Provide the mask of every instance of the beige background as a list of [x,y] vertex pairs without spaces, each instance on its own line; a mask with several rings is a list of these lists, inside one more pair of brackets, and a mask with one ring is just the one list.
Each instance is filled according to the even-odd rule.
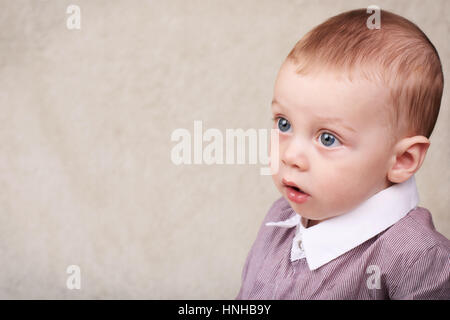
[[[170,160],[171,132],[177,128],[193,129],[193,120],[202,120],[204,129],[211,128],[269,128],[273,85],[279,66],[298,39],[314,26],[331,16],[343,11],[375,4],[409,18],[422,28],[438,49],[448,79],[450,56],[450,0],[421,1],[275,1],[271,0],[199,1],[124,1],[76,0],[29,1],[1,0],[0,41],[0,298],[148,298],[233,299],[238,292],[243,264],[261,222],[271,204],[280,196],[270,177],[259,175],[259,165],[195,165],[175,166]],[[449,86],[445,90],[441,111],[427,159],[417,176],[422,205],[431,210],[437,229],[450,238],[449,193]],[[70,291],[66,287],[66,267],[72,264],[81,266],[82,289]],[[66,29],[66,9],[71,3],[81,6],[81,30]]]

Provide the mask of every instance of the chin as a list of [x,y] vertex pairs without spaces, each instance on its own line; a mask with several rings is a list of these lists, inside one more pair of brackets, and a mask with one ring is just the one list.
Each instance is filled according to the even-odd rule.
[[[309,208],[307,203],[302,204],[298,204],[294,202],[293,202],[286,197],[284,195],[284,197],[288,202],[293,210],[297,213],[302,217],[306,219],[312,220],[316,220],[320,221],[321,220],[325,220],[332,217],[327,216],[323,217],[324,216],[318,216],[314,214],[314,211]],[[313,212],[312,214],[310,213]]]
[[293,210],[302,215],[302,217],[314,219],[315,218],[310,217],[306,217],[305,214],[307,214],[308,210],[306,210],[306,203],[302,204],[299,204],[292,201],[284,195],[283,196],[290,205]]

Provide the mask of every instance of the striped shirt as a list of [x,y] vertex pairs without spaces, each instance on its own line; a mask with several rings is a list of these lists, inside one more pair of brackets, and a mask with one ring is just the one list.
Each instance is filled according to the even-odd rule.
[[450,300],[450,240],[435,230],[430,212],[425,208],[417,206],[418,197],[414,176],[407,181],[383,190],[367,200],[355,209],[343,215],[326,220],[314,226],[306,228],[301,223],[304,219],[294,211],[286,199],[282,197],[274,202],[263,221],[255,241],[247,257],[242,273],[242,284],[236,299],[445,299]]

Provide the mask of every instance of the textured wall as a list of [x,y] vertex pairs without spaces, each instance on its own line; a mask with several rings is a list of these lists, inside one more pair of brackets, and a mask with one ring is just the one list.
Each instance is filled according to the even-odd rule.
[[[259,165],[202,165],[176,166],[170,161],[171,133],[176,128],[193,129],[193,120],[202,120],[204,128],[268,128],[270,124],[270,104],[274,82],[279,66],[296,41],[313,26],[342,11],[370,5],[373,1],[274,1],[270,0],[202,1],[171,0],[167,1],[33,0],[27,1],[1,0],[0,41],[0,298],[234,298],[238,291],[243,264],[263,217],[274,200],[280,197],[270,177],[259,175]],[[437,229],[450,238],[449,193],[449,86],[445,90],[441,112],[426,161],[417,176],[422,205],[431,210]],[[450,46],[448,41],[450,4],[448,0],[376,1],[379,6],[413,19],[428,35],[440,52],[445,74],[449,76]],[[81,267],[81,290],[66,289],[66,267],[73,264]],[[66,9],[72,3],[81,7],[81,30],[67,30]]]

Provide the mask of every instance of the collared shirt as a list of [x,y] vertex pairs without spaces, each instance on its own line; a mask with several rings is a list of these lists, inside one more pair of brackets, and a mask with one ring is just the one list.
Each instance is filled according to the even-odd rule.
[[301,213],[296,213],[283,197],[275,201],[265,218],[246,260],[242,274],[242,285],[236,299],[450,299],[450,241],[435,230],[430,213],[426,208],[418,207],[419,198],[414,176],[403,183],[394,185],[379,192],[345,214],[325,220],[307,229],[302,223]]

